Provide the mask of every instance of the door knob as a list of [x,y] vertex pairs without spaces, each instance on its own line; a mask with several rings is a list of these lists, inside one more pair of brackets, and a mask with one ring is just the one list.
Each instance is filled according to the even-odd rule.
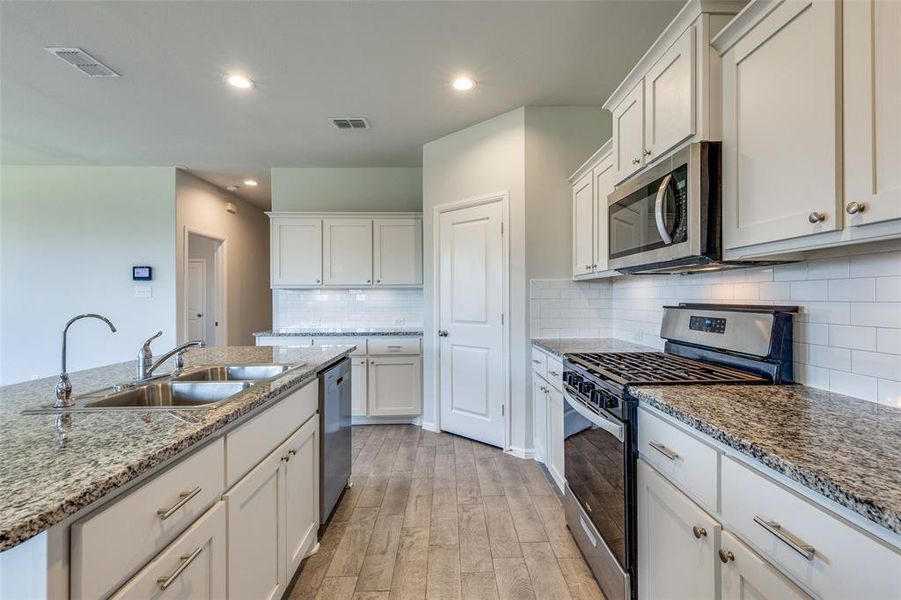
[[864,212],[866,209],[866,204],[862,202],[851,201],[846,206],[846,214],[853,215]]
[[809,214],[808,219],[810,223],[815,224],[824,221],[826,217],[825,213],[814,211]]
[[448,331],[446,330],[439,330],[438,332],[438,336],[441,337],[448,337]]

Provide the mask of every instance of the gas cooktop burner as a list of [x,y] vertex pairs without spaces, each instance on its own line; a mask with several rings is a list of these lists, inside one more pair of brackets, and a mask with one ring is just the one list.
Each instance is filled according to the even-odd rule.
[[602,378],[610,380],[620,385],[639,384],[739,384],[770,383],[766,378],[753,374],[701,361],[658,352],[624,352],[622,353],[579,353],[566,355],[569,361],[584,368]]

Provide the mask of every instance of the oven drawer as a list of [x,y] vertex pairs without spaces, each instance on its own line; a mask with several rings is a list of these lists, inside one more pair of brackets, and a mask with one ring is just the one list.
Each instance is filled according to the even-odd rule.
[[746,540],[779,569],[788,574],[816,595],[823,598],[901,598],[901,556],[850,525],[829,514],[771,480],[728,457],[724,457],[722,463],[722,518],[727,527]]
[[546,360],[546,378],[549,383],[559,391],[563,391],[563,383],[562,379],[563,369],[562,361],[555,357],[547,355]]
[[714,513],[718,512],[718,451],[642,408],[639,412],[638,434],[639,440],[639,455],[646,461],[654,466],[657,470],[705,508]]
[[531,351],[531,363],[533,371],[543,378],[547,379],[547,357],[545,353],[533,347]]

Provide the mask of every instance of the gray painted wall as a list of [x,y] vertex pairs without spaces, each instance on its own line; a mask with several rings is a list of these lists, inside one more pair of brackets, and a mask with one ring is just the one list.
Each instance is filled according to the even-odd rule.
[[422,169],[418,167],[402,168],[275,168],[271,169],[272,193],[272,211],[403,212],[419,212],[422,208]]
[[[56,374],[59,370],[60,336],[63,325],[72,315],[94,311],[108,316],[120,331],[114,334],[100,321],[86,319],[70,328],[68,370],[73,371],[134,359],[141,342],[161,328],[165,335],[155,343],[159,349],[173,346],[176,338],[175,207],[175,168],[3,166],[0,170],[0,307],[0,385]],[[151,298],[136,298],[130,269],[135,264],[155,267]]]

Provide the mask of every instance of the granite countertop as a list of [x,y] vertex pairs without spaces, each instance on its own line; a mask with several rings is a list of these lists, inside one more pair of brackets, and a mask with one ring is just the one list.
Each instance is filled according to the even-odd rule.
[[[186,366],[206,364],[271,363],[305,364],[267,383],[259,383],[219,407],[202,410],[125,410],[70,412],[71,424],[64,435],[58,432],[56,414],[21,414],[22,410],[52,402],[56,377],[0,387],[0,551],[10,548],[36,535],[181,452],[209,438],[228,424],[263,406],[289,389],[316,377],[318,372],[347,355],[352,347],[338,348],[230,347],[192,350],[186,354]],[[134,374],[134,361],[70,374],[75,396],[130,380]]]
[[415,337],[423,335],[423,328],[393,327],[377,327],[363,328],[289,328],[274,330],[255,332],[254,337],[287,336],[307,337],[318,336],[352,337],[381,336]]
[[561,358],[568,353],[582,353],[593,352],[598,353],[621,352],[657,352],[657,349],[613,338],[564,338],[560,339],[542,338],[535,338],[531,340],[532,344]]
[[878,404],[800,385],[776,386],[687,386],[636,386],[630,390],[635,397],[678,420],[874,522],[901,535],[901,409]]

